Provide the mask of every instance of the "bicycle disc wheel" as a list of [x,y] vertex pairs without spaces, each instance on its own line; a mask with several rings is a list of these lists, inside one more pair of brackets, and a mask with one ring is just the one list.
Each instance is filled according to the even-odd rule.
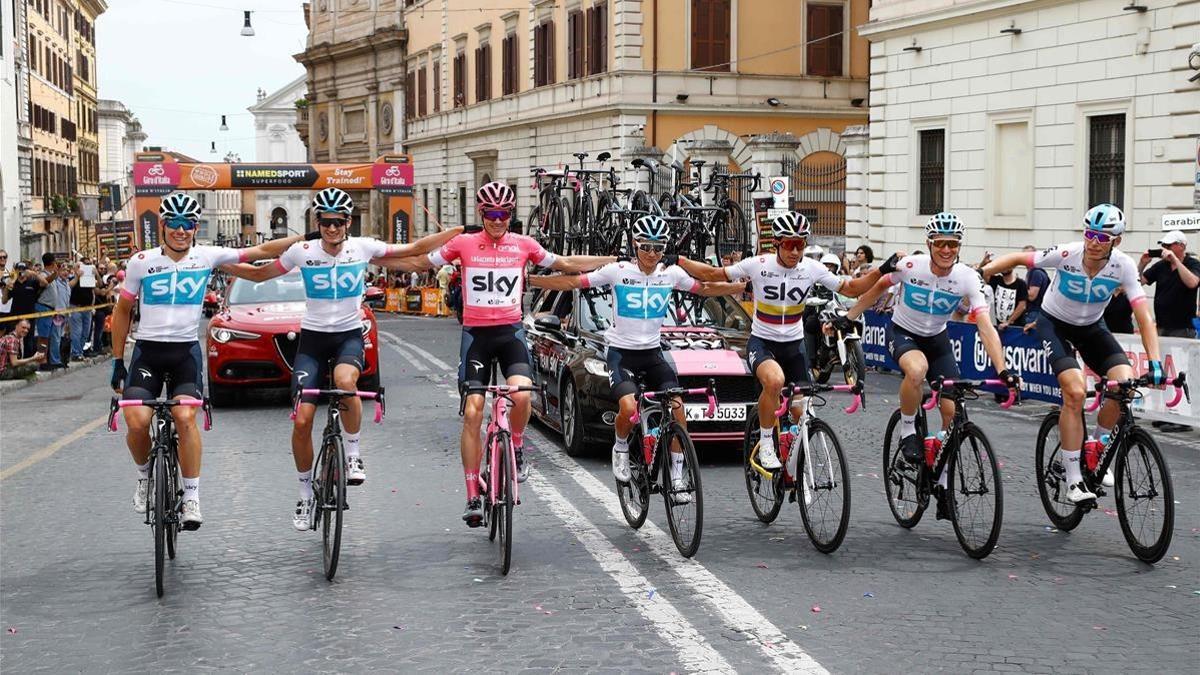
[[[758,416],[758,407],[754,404],[748,414],[743,443],[743,466],[746,486],[752,508],[756,516],[761,522],[769,524],[777,518],[783,503],[783,470],[771,472],[771,478],[764,477],[751,463],[751,459],[757,449],[761,433]],[[778,443],[777,432],[774,437]]]
[[1059,530],[1070,531],[1079,525],[1085,512],[1066,497],[1068,487],[1061,455],[1061,441],[1058,428],[1059,418],[1058,412],[1052,412],[1044,418],[1038,432],[1035,454],[1035,468],[1038,491],[1045,512],[1053,525]]
[[630,475],[630,481],[626,483],[616,482],[617,491],[623,514],[630,527],[637,529],[643,525],[647,517],[649,497],[649,469],[645,463],[643,452],[642,437],[638,435],[631,435],[633,439],[629,444],[630,455],[629,459]]
[[1003,495],[1000,471],[996,457],[986,436],[978,426],[969,422],[964,425],[957,450],[948,459],[948,480],[946,493],[950,501],[953,528],[960,545],[970,558],[980,559],[986,557],[994,548],[1001,529],[1003,512]]
[[166,521],[169,504],[168,494],[169,486],[169,468],[162,459],[164,454],[156,450],[154,454],[155,458],[151,468],[152,475],[154,516],[152,523],[152,529],[154,541],[155,573],[155,584],[157,596],[162,597],[164,593],[164,567],[166,531],[167,525]]
[[831,553],[839,547],[847,533],[851,502],[851,496],[848,467],[840,443],[832,427],[822,420],[814,418],[808,424],[808,450],[799,449],[796,480],[800,485],[798,499],[803,525],[814,547],[822,553]]
[[180,521],[181,517],[177,507],[181,504],[182,492],[181,487],[182,481],[178,462],[172,458],[168,460],[169,469],[168,504],[168,511],[171,515],[168,519],[165,536],[168,558],[174,561],[176,554],[177,536],[181,525]]
[[886,428],[883,455],[883,481],[885,485],[885,493],[889,507],[897,523],[904,528],[912,528],[919,522],[928,504],[928,495],[922,495],[920,488],[920,467],[913,467],[904,460],[899,446],[900,438],[899,428],[900,420],[900,412],[897,408],[893,413]]
[[324,511],[322,523],[323,555],[324,570],[326,578],[331,581],[336,574],[340,552],[346,489],[345,463],[344,450],[340,436],[335,436],[330,439],[322,455],[322,464],[320,469],[323,480],[319,508]]
[[1173,487],[1168,468],[1159,448],[1153,438],[1141,428],[1133,427],[1123,450],[1115,459],[1115,499],[1121,528],[1129,547],[1138,559],[1149,564],[1155,563],[1163,557],[1170,546],[1174,522]]
[[501,433],[497,440],[499,447],[499,461],[493,473],[495,489],[499,491],[496,496],[496,509],[495,518],[500,546],[500,563],[502,575],[507,575],[511,565],[512,542],[513,497],[515,490],[515,476],[512,471],[513,452],[508,434]]
[[[703,516],[702,488],[697,456],[692,442],[685,429],[672,420],[664,437],[660,442],[659,454],[664,465],[662,471],[662,491],[667,511],[668,521],[672,537],[681,555],[687,558],[692,557],[698,549],[701,540]],[[672,460],[670,449],[677,442],[683,456],[683,465],[680,471],[681,483],[677,490],[673,484],[670,467]]]
[[494,482],[494,473],[491,460],[491,449],[493,438],[489,436],[483,446],[480,474],[484,482],[488,487],[488,491],[481,491],[480,496],[483,501],[484,522],[488,529],[488,541],[494,541],[498,531],[498,509],[493,505],[490,492],[497,483]]

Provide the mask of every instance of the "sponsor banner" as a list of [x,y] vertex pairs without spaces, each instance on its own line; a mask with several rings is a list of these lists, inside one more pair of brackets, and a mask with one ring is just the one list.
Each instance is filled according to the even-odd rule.
[[774,248],[774,243],[769,213],[773,208],[774,198],[753,198],[754,217],[757,228],[757,249],[759,254],[773,252]]
[[383,194],[411,195],[414,181],[414,165],[407,163],[396,163],[392,164],[372,164],[372,185]]
[[[1168,387],[1162,390],[1142,389],[1143,397],[1136,401],[1133,407],[1137,414],[1148,419],[1168,421],[1192,425],[1200,425],[1200,403],[1193,404],[1185,397],[1174,409],[1167,409],[1165,404],[1174,394],[1173,388]],[[1185,371],[1190,381],[1194,374],[1200,377],[1200,341],[1183,338],[1168,338],[1160,337],[1159,342],[1165,371],[1169,379]],[[1117,334],[1117,340],[1125,350],[1137,373],[1145,373],[1149,359],[1145,352],[1139,335]],[[1096,382],[1095,375],[1089,372],[1088,383],[1089,387]],[[1193,391],[1199,391],[1192,385]]]
[[114,221],[102,221],[95,224],[97,248],[101,257],[107,256],[119,259],[127,259],[135,250],[136,229],[132,220]]
[[134,163],[134,182],[135,192],[140,195],[167,195],[179,186],[181,178],[180,165],[173,162],[146,162],[140,161]]

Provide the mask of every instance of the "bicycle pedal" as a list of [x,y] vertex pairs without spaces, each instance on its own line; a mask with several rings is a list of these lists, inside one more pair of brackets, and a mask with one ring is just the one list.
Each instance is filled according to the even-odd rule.
[[182,524],[182,529],[186,531],[195,531],[199,529],[202,523],[196,522],[186,522]]
[[788,493],[788,503],[795,503],[796,501],[796,494],[794,490]]
[[1092,510],[1098,508],[1096,500],[1092,499],[1087,499],[1076,503],[1076,507],[1084,511],[1085,513]]
[[1108,495],[1105,489],[1101,487],[1096,487],[1093,492],[1099,497],[1103,497]]

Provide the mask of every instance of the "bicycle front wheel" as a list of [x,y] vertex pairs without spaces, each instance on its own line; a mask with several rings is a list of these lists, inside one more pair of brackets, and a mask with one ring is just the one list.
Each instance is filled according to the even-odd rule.
[[[754,404],[748,413],[743,445],[743,464],[746,486],[752,508],[756,516],[761,522],[769,524],[777,518],[783,503],[783,471],[768,472],[765,476],[762,469],[751,461],[757,451],[761,434],[758,415],[758,407]],[[777,446],[777,434],[774,434]]]
[[629,526],[637,530],[644,524],[648,513],[649,489],[649,468],[646,464],[643,452],[643,441],[641,435],[634,435],[634,442],[629,444],[629,457],[630,479],[628,483],[616,482],[617,491],[623,514]]
[[177,460],[172,456],[168,461],[169,470],[168,503],[168,512],[170,516],[165,528],[165,534],[167,554],[170,560],[174,560],[176,556],[177,538],[181,523],[181,515],[178,509],[182,499],[182,479]]
[[1065,476],[1065,467],[1062,459],[1061,440],[1059,433],[1059,412],[1052,412],[1044,418],[1038,432],[1035,454],[1035,468],[1038,491],[1045,512],[1052,523],[1058,530],[1069,531],[1078,526],[1085,512],[1066,497],[1068,486]]
[[972,558],[981,559],[987,556],[994,548],[1001,529],[1003,509],[1003,496],[999,466],[989,441],[981,429],[969,421],[964,426],[957,450],[948,459],[948,482],[946,492],[950,502],[954,530],[961,547]]
[[1151,564],[1158,562],[1170,547],[1174,522],[1173,487],[1168,468],[1160,450],[1153,438],[1140,427],[1134,427],[1130,433],[1125,446],[1115,459],[1115,499],[1121,528],[1127,542],[1135,556],[1141,561]]
[[331,582],[336,573],[339,561],[346,491],[345,461],[344,450],[340,436],[333,436],[326,443],[321,454],[321,463],[319,469],[322,480],[318,507],[323,511],[322,518],[323,558],[325,577]]
[[900,412],[898,408],[893,413],[886,428],[883,455],[883,481],[885,485],[885,493],[889,507],[897,523],[904,528],[912,528],[919,522],[928,504],[928,495],[921,492],[921,467],[914,467],[904,460],[900,447]]
[[163,460],[165,453],[156,449],[153,454],[154,459],[152,466],[153,503],[154,515],[151,523],[154,541],[155,575],[155,584],[157,596],[162,597],[164,593],[164,563],[166,544],[166,530],[168,526],[167,520],[170,501],[168,496],[169,486],[169,468]]
[[846,460],[839,441],[833,429],[823,420],[812,418],[808,425],[808,447],[799,449],[796,481],[799,485],[798,501],[804,527],[815,548],[823,553],[831,553],[839,547],[847,533],[851,502],[849,475]]
[[512,532],[514,497],[516,487],[513,469],[514,457],[509,435],[501,432],[497,439],[499,460],[492,473],[494,484],[491,489],[497,490],[496,496],[494,518],[500,545],[500,563],[502,575],[507,575],[511,565],[512,543]]
[[[692,557],[698,549],[701,540],[703,516],[703,502],[699,466],[694,446],[684,427],[672,421],[660,443],[659,453],[664,466],[662,472],[662,491],[666,507],[670,532],[679,552],[686,558]],[[680,456],[674,453],[675,449],[681,450],[682,465],[677,474],[671,464]]]

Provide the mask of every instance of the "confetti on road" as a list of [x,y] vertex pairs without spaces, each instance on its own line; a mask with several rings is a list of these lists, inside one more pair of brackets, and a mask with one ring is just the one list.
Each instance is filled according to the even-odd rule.
[[1107,627],[1097,625],[1092,627],[1094,630],[1103,631],[1107,630]]
[[1009,580],[1016,580],[1018,579],[1018,575],[1014,574],[1009,574],[1008,577]]
[[1167,585],[1166,588],[1171,589],[1176,589],[1178,588],[1177,585]]
[[756,567],[760,569],[768,569],[768,565],[764,563],[760,562],[760,563],[756,564]]
[[17,634],[18,630],[17,628],[13,627],[9,627],[6,631],[10,634]]
[[1172,560],[1175,561],[1179,561],[1181,560],[1180,556],[1172,556]]
[[876,596],[871,592],[867,592],[862,596],[865,598],[873,598]]
[[770,536],[769,541],[783,541],[786,539],[785,538],[781,536],[776,536],[778,537],[771,537]]
[[821,607],[818,605],[813,605],[811,609],[812,614],[813,613],[821,613],[822,611]]
[[480,583],[484,580],[482,579],[477,577],[473,579],[475,581],[473,582],[478,582]]
[[648,592],[648,599],[653,599],[656,589],[650,589]]
[[404,626],[398,625],[394,625],[392,628],[396,630],[401,630],[401,631],[405,629]]

